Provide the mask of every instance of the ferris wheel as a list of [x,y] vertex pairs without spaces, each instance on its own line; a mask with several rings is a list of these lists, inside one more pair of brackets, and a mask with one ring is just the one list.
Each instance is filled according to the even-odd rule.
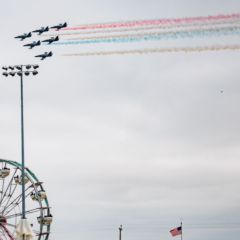
[[[15,233],[18,222],[21,220],[22,214],[22,210],[21,206],[22,200],[22,194],[21,190],[22,180],[22,165],[14,161],[0,159],[0,240],[16,240]],[[25,174],[24,179],[25,187],[26,217],[32,229],[35,236],[34,239],[41,240],[45,240],[49,239],[51,224],[53,219],[48,201],[46,192],[43,187],[43,183],[39,181],[37,177],[27,168],[25,168]]]

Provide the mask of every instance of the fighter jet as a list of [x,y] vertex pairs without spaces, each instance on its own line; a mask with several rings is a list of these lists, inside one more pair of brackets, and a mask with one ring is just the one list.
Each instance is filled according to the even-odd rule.
[[37,55],[34,57],[40,57],[41,59],[39,60],[44,60],[45,58],[50,57],[53,55],[51,51],[50,52],[46,52],[43,54]]
[[48,42],[46,43],[50,44],[54,42],[59,40],[59,38],[57,35],[56,37],[52,37],[49,39],[44,40],[41,42]]
[[65,23],[54,26],[51,27],[51,29],[57,28],[55,29],[57,30],[61,30],[59,29],[67,27],[67,23],[65,21]]
[[25,34],[17,36],[14,38],[19,38],[21,41],[25,39],[26,38],[28,38],[32,36],[31,32],[27,33],[23,33]]
[[49,27],[48,26],[46,27],[42,27],[39,29],[32,31],[33,32],[38,33],[38,35],[40,35],[44,32],[45,32],[49,31]]
[[22,45],[28,47],[30,48],[28,49],[32,49],[32,48],[40,45],[42,43],[39,41],[36,42],[36,41],[33,42],[28,44]]

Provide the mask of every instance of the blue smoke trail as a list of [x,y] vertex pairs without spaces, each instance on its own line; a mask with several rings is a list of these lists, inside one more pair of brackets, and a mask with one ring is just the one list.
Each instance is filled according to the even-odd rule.
[[240,27],[235,27],[231,28],[221,29],[199,30],[189,31],[169,32],[156,34],[156,33],[151,35],[151,33],[149,33],[144,36],[132,36],[113,38],[103,38],[87,40],[62,41],[54,43],[52,44],[57,45],[66,45],[87,44],[108,43],[128,43],[132,42],[149,41],[162,40],[175,39],[184,38],[205,37],[217,37],[221,36],[238,35],[240,34]]

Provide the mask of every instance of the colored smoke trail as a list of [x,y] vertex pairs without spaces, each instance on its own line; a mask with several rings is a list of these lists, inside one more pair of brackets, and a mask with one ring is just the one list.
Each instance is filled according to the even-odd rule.
[[189,53],[198,52],[217,51],[240,50],[240,45],[227,45],[221,46],[216,45],[217,46],[192,47],[180,48],[161,48],[145,49],[129,50],[109,51],[90,52],[86,52],[71,54],[64,54],[61,56],[69,57],[94,56],[98,56],[115,55],[119,55],[138,54],[143,54],[162,53],[177,53],[182,52]]
[[217,28],[209,27],[211,28],[199,28],[189,29],[186,31],[185,29],[176,31],[170,31],[152,32],[145,32],[136,34],[136,33],[127,34],[111,35],[93,36],[83,37],[78,37],[69,39],[65,39],[70,41],[79,40],[83,40],[100,39],[125,38],[139,38],[147,36],[156,36],[174,34],[179,34],[183,32],[193,32],[191,33],[202,31],[200,32],[207,31],[216,31],[233,30],[240,29],[240,25],[236,25],[238,26],[233,26]]
[[121,37],[115,37],[111,38],[107,37],[102,38],[82,40],[72,41],[62,41],[54,43],[52,44],[57,45],[67,45],[86,44],[107,43],[126,43],[144,41],[152,41],[156,40],[173,39],[185,38],[204,37],[216,37],[220,36],[239,35],[240,33],[240,27],[230,27],[228,28],[215,29],[211,29],[203,30],[205,29],[190,31],[168,32],[154,33],[152,34],[150,33],[142,35],[137,34],[132,36],[130,35],[125,35]]
[[204,16],[197,17],[183,18],[165,19],[145,20],[139,20],[123,22],[107,23],[101,23],[85,25],[81,25],[76,27],[71,27],[65,28],[62,30],[80,30],[95,29],[116,28],[121,28],[151,25],[170,25],[179,24],[196,23],[200,22],[204,23],[206,22],[217,21],[235,19],[239,19],[240,17],[240,13],[236,13],[238,14],[221,15],[202,17]]
[[240,24],[240,19],[231,19],[227,21],[210,22],[204,23],[197,23],[183,24],[179,24],[167,26],[155,25],[143,26],[131,28],[123,28],[117,29],[119,28],[113,29],[101,29],[90,31],[82,31],[64,32],[39,35],[42,37],[51,36],[58,36],[56,35],[64,36],[79,35],[83,35],[105,33],[125,32],[131,32],[129,31],[137,32],[141,31],[158,30],[172,29],[195,27],[197,28],[210,26],[215,27],[222,25],[222,26],[227,25],[236,24]]

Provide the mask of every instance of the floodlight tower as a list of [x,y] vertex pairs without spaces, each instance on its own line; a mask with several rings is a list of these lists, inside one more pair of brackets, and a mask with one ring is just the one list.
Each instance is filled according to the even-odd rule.
[[33,65],[29,64],[27,65],[18,65],[3,67],[1,68],[5,71],[1,74],[6,77],[10,76],[14,77],[16,75],[20,76],[20,82],[21,102],[21,156],[22,174],[21,178],[22,192],[22,219],[26,219],[25,208],[26,210],[25,203],[25,164],[24,145],[24,112],[23,93],[23,76],[29,76],[31,72],[33,76],[37,75],[38,73],[36,69],[40,67],[37,65]]

